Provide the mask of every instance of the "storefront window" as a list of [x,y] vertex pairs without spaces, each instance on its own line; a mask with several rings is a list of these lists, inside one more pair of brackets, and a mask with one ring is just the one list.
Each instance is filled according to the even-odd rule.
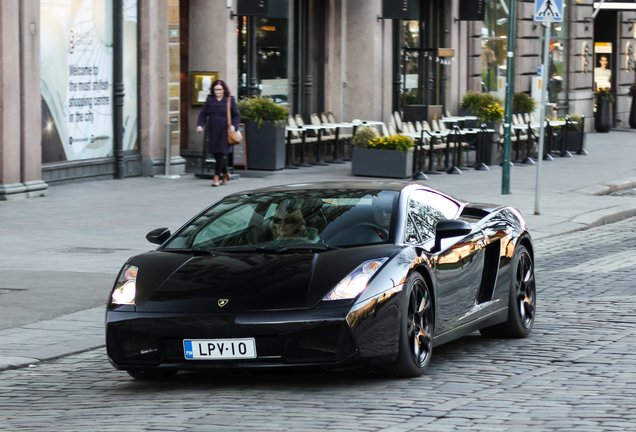
[[507,3],[500,0],[486,0],[485,17],[482,28],[482,91],[491,92],[501,92],[498,77],[505,77],[507,64],[507,55],[508,43],[507,39],[508,27],[508,20],[509,12],[507,7]]
[[568,20],[569,22],[567,2],[564,2],[564,20],[560,23],[554,23],[551,27],[551,34],[549,50],[549,73],[550,79],[548,83],[548,99],[550,103],[563,104],[567,103],[567,88],[566,84],[568,73]]
[[[271,98],[277,103],[285,106],[288,102],[288,94],[289,90],[288,75],[288,18],[256,18],[256,34],[257,80],[260,95]],[[248,96],[248,18],[243,16],[238,25],[239,47],[239,96]]]

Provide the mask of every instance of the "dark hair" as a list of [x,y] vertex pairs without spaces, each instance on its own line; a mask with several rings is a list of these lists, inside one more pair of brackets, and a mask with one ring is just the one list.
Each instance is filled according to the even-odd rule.
[[214,87],[218,85],[220,85],[223,87],[225,96],[230,97],[231,95],[230,89],[224,81],[219,79],[213,82],[210,88],[210,94],[214,94]]

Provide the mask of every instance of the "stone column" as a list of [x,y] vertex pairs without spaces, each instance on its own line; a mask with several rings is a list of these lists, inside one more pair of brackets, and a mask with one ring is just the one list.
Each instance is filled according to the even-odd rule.
[[594,104],[594,84],[593,79],[594,59],[593,55],[594,51],[594,22],[585,19],[593,15],[593,0],[569,0],[568,7],[570,7],[570,64],[568,101],[570,114],[578,114],[585,115],[586,119],[585,123],[586,131],[594,131],[594,126],[593,108]]
[[40,2],[36,0],[25,0],[20,3],[20,96],[21,102],[20,106],[21,146],[21,181],[27,188],[27,196],[32,197],[41,195],[49,187],[42,179],[42,154],[41,150],[42,128],[38,127],[41,123],[41,115],[40,68]]
[[534,21],[534,17],[535,7],[534,0],[523,0],[518,3],[516,27],[515,52],[515,79],[514,92],[530,92],[532,88],[532,77],[537,75],[538,66],[541,62],[542,49],[541,36],[543,33],[543,25]]
[[[344,58],[346,71],[346,116],[345,120],[360,119],[389,121],[391,106],[392,75],[391,68],[391,52],[384,53],[384,49],[391,46],[391,24],[383,25],[382,20],[378,20],[376,16],[381,15],[380,2],[364,0],[348,0],[346,7],[346,54]],[[387,63],[385,68],[383,62]]]
[[0,2],[0,200],[17,199],[38,196],[43,193],[49,186],[41,180],[41,117],[39,36],[39,0],[25,0],[21,2],[5,1]]
[[635,26],[636,12],[630,11],[624,11],[619,14],[618,45],[614,51],[618,57],[617,96],[616,106],[617,114],[617,121],[620,120],[617,126],[623,128],[629,128],[629,117],[632,100],[627,94],[631,85],[636,82],[636,33]]
[[12,1],[0,1],[0,8],[0,199],[5,199],[27,198],[27,187],[21,183],[21,131],[20,86],[15,84],[20,82],[20,36],[19,3]]
[[347,36],[346,4],[345,0],[330,0],[327,2],[325,38],[326,36],[325,49],[325,111],[331,111],[337,121],[343,120],[344,110],[343,104],[346,91],[344,87],[346,74],[346,58],[347,46],[346,42]]
[[140,30],[139,38],[140,78],[139,120],[140,124],[140,149],[142,157],[142,174],[148,176],[160,173],[163,160],[163,151],[165,144],[165,125],[168,121],[169,70],[168,41],[168,1],[146,0],[140,0],[139,20]]

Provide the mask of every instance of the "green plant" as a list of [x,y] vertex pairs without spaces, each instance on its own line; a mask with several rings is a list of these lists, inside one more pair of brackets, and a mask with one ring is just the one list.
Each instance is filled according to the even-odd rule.
[[[575,114],[571,115],[569,115],[570,121],[570,122],[568,126],[568,131],[582,131],[581,115]],[[556,131],[561,130],[563,126],[553,126],[552,129]],[[567,119],[564,117],[562,118],[561,118],[556,119],[560,121],[564,121]]]
[[615,100],[615,92],[613,89],[609,88],[597,88],[595,92],[595,97],[597,100],[597,102],[601,100],[606,100],[612,104]]
[[470,112],[478,117],[482,121],[503,121],[503,101],[497,96],[490,93],[483,93],[469,92],[463,96],[461,106],[465,108]]
[[369,141],[370,141],[378,137],[377,128],[370,126],[364,126],[357,129],[355,134],[352,140],[352,145],[357,148],[369,148]]
[[262,126],[263,121],[273,121],[280,126],[284,126],[288,117],[288,112],[286,107],[275,104],[271,99],[264,97],[254,96],[249,98],[244,98],[238,101],[238,108],[242,119],[247,120],[254,120],[259,128]]
[[413,140],[409,137],[402,135],[389,135],[391,136],[379,137],[374,139],[368,142],[368,148],[372,149],[385,150],[406,151],[410,150],[413,146]]
[[534,112],[536,105],[535,100],[526,93],[521,92],[519,93],[514,93],[512,103],[512,107],[513,111],[525,113],[529,113]]

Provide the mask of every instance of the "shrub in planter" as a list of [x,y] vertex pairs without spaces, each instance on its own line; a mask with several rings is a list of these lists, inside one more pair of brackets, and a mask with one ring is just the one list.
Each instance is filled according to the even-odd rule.
[[248,98],[244,98],[238,101],[238,107],[242,120],[254,120],[258,127],[262,126],[263,121],[273,121],[277,123],[277,126],[285,126],[285,122],[288,117],[288,113],[286,107],[274,103],[271,99],[265,97],[256,96]]
[[513,111],[524,113],[530,113],[535,111],[536,105],[536,101],[526,93],[521,92],[513,94],[512,107]]
[[490,93],[483,93],[469,92],[462,97],[461,107],[468,109],[469,112],[475,115],[483,122],[493,122],[502,121],[504,112],[502,99]]
[[245,121],[247,169],[276,170],[283,169],[285,165],[285,126],[288,115],[287,109],[283,106],[275,104],[271,99],[258,96],[238,100],[238,107],[243,121]]
[[369,141],[368,148],[353,148],[352,174],[356,175],[382,177],[397,178],[406,178],[412,176],[413,156],[412,148],[413,146],[413,140],[408,137],[400,135],[394,135],[387,137],[379,137]]
[[352,140],[352,145],[357,148],[368,148],[369,142],[374,139],[378,137],[377,128],[370,126],[364,126],[357,129],[355,134]]
[[628,96],[632,98],[629,117],[629,122],[630,128],[636,129],[636,84],[632,84],[628,92]]
[[611,105],[609,105],[615,101],[615,93],[613,89],[601,88],[595,90],[596,105],[595,122],[595,130],[598,132],[609,132],[611,127]]

